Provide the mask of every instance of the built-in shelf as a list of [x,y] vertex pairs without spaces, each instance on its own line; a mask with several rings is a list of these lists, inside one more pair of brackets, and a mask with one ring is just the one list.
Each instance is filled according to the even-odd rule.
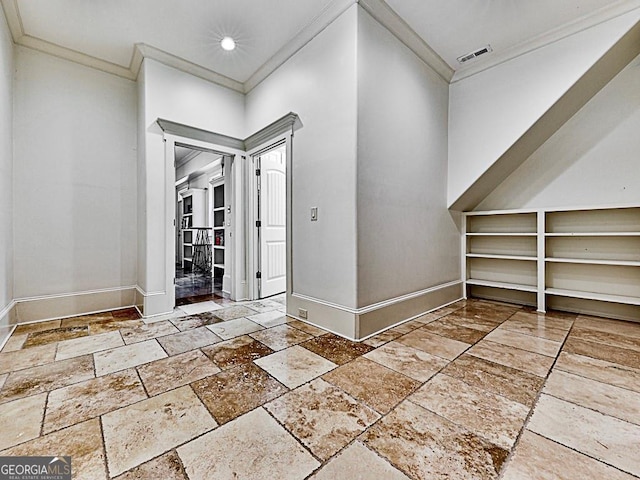
[[544,234],[549,237],[623,237],[630,236],[628,237],[640,236],[640,232],[582,232],[560,233],[550,233],[548,232]]
[[631,266],[636,267],[640,266],[640,261],[613,260],[599,259],[589,259],[567,258],[563,258],[549,257],[544,259],[547,262],[579,264],[605,265],[620,266]]
[[466,253],[467,258],[478,258],[495,259],[508,260],[531,261],[537,261],[537,257],[533,256],[506,255],[491,254]]
[[632,305],[640,305],[640,297],[625,296],[581,291],[551,288],[545,290],[545,294],[566,297],[577,298],[600,301],[618,303]]
[[477,233],[469,232],[465,234],[468,236],[495,236],[518,237],[522,237],[524,236],[535,237],[538,235],[535,233],[503,233],[499,232],[485,233]]
[[532,285],[528,285],[491,281],[487,280],[471,279],[467,279],[466,283],[469,285],[481,286],[486,287],[498,288],[528,292],[533,292],[534,294],[537,290],[537,287]]
[[636,321],[640,321],[640,207],[635,206],[571,209],[551,209],[475,212],[466,212],[464,218],[465,234],[462,238],[463,248],[463,269],[467,295],[531,304],[535,300],[538,311],[545,312],[548,305],[555,309]]

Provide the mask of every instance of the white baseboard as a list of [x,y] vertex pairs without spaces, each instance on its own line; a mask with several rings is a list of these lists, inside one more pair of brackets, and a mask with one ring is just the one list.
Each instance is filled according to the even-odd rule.
[[[397,297],[365,307],[355,308],[324,301],[319,299],[295,293],[287,296],[287,315],[302,320],[352,340],[362,340],[391,327],[461,299],[463,282],[458,280]],[[301,308],[307,311],[307,319],[302,318],[299,311]]]
[[106,311],[134,306],[136,286],[126,286],[96,290],[15,299],[15,314],[12,323],[25,323],[57,319]]

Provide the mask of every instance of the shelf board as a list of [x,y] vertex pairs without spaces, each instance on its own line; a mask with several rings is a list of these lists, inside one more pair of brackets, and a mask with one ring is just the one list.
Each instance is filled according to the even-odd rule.
[[223,245],[214,245],[212,246],[216,249],[223,249],[226,247]]
[[514,237],[518,237],[522,236],[527,237],[536,237],[537,233],[534,232],[512,233],[496,232],[480,233],[468,232],[465,236],[497,236]]
[[634,266],[632,267],[640,266],[640,261],[611,260],[595,259],[562,258],[554,257],[549,257],[544,260],[548,262],[560,263],[583,264],[603,265],[622,266]]
[[544,236],[551,237],[610,237],[633,236],[640,236],[640,232],[634,232],[632,231],[628,232],[624,231],[622,232],[577,232],[555,233],[547,232]]
[[224,264],[213,264],[213,267],[220,268],[224,269],[225,268]]
[[225,207],[223,206],[221,207],[214,207],[213,211],[215,212],[220,211],[224,211]]
[[616,295],[587,292],[552,288],[548,288],[545,290],[545,294],[567,297],[601,301],[634,305],[640,305],[640,297],[636,297]]
[[183,246],[193,246],[193,243],[189,242],[183,242]]
[[214,225],[213,230],[222,230],[226,227],[224,226],[215,226]]
[[509,255],[491,254],[487,254],[467,253],[466,256],[468,258],[482,258],[489,259],[512,260],[535,261],[537,261],[537,256],[525,256]]
[[498,282],[486,280],[472,279],[467,279],[466,282],[467,285],[483,286],[488,287],[499,288],[522,291],[537,293],[537,286],[517,284],[502,282]]
[[184,257],[183,259],[184,261],[193,262],[193,258],[191,257]]

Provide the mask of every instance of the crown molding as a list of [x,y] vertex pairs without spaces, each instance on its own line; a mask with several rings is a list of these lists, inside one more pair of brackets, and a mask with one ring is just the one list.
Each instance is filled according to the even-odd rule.
[[142,43],[135,45],[135,50],[139,51],[139,56],[145,59],[150,59],[155,60],[163,64],[219,85],[223,86],[241,93],[245,93],[245,89],[243,83],[237,81],[201,66],[159,49]]
[[492,54],[479,62],[470,64],[455,71],[451,83],[455,83],[462,80],[528,53],[566,38],[640,8],[640,0],[621,0],[570,23],[548,31],[540,35],[522,42],[508,49]]
[[425,63],[429,66],[441,77],[449,84],[454,74],[454,70],[399,16],[387,3],[382,0],[358,0],[359,5],[381,24],[386,28],[421,59]]
[[357,3],[357,0],[335,0],[328,5],[323,11],[310,22],[298,31],[294,38],[289,41],[244,82],[245,93],[249,92],[272,73],[300,50],[308,43],[332,23],[353,5]]
[[16,0],[0,0],[14,43],[130,80],[136,80],[144,59],[149,58],[176,69],[241,93],[248,93],[288,60],[354,4],[358,4],[397,38],[448,83],[454,83],[599,24],[640,8],[640,0],[620,0],[589,15],[521,43],[504,51],[496,53],[481,61],[467,65],[457,70],[453,69],[383,0],[334,0],[317,16],[300,30],[293,39],[288,42],[243,83],[147,44],[139,43],[134,46],[129,67],[110,62],[25,34]]

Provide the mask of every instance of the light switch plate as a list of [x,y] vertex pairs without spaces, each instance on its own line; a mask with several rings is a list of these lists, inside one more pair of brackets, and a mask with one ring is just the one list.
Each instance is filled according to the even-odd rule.
[[318,219],[318,208],[316,207],[312,207],[311,210],[311,221],[317,221]]

